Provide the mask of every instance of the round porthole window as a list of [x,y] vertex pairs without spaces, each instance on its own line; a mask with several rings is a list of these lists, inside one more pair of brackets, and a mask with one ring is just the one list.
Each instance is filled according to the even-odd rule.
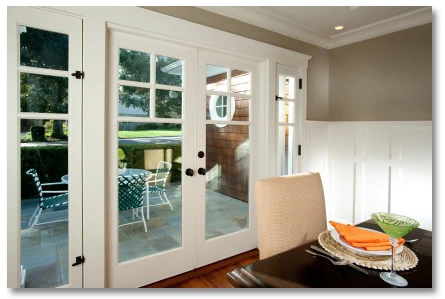
[[[234,97],[231,97],[230,105],[231,109],[231,112],[230,119],[227,119],[228,105],[228,96],[216,95],[211,95],[209,103],[209,110],[210,118],[213,120],[221,120],[225,121],[227,120],[231,121],[233,118],[235,111],[235,101]],[[214,124],[218,127],[223,127],[227,126],[227,124]]]

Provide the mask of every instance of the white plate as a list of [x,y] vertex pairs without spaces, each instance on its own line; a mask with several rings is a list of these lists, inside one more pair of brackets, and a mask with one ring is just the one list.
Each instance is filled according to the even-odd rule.
[[[340,244],[352,250],[363,254],[374,255],[378,255],[383,256],[392,254],[390,249],[382,251],[370,251],[363,249],[354,247],[347,242],[342,239],[336,229],[335,228],[331,230],[331,237]],[[403,249],[403,245],[397,248],[396,251],[397,254],[401,252]],[[359,228],[361,229],[376,232],[380,232],[375,230],[365,228]]]

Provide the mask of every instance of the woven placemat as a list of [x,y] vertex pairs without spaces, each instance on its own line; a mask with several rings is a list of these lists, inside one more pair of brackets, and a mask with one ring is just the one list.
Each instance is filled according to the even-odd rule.
[[[318,236],[318,241],[323,248],[332,254],[340,258],[350,262],[364,267],[381,270],[391,270],[391,262],[392,258],[391,255],[385,256],[381,256],[364,254],[351,250],[335,241],[331,236],[330,230],[323,232]],[[395,271],[408,270],[414,268],[418,264],[418,259],[414,252],[405,246],[404,245],[402,252],[396,255],[395,260]]]

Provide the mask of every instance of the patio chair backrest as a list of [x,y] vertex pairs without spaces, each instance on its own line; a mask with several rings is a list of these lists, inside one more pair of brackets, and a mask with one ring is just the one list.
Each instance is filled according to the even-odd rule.
[[36,170],[34,169],[28,169],[30,170],[26,171],[26,174],[31,176],[33,179],[37,189],[39,197],[40,202],[44,201],[43,200],[43,191],[41,183],[38,175]]
[[118,207],[119,211],[122,211],[141,207],[143,203],[144,197],[146,193],[148,174],[146,173],[142,173],[129,176],[118,176]]
[[156,180],[162,180],[164,181],[157,181],[156,184],[156,185],[160,186],[165,187],[166,181],[170,173],[170,172],[172,165],[171,163],[164,161],[160,161],[157,166],[156,175]]

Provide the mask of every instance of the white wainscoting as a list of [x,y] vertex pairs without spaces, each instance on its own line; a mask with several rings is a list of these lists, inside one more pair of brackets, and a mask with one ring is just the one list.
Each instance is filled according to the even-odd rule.
[[328,165],[328,122],[318,121],[306,121],[302,129],[302,147],[301,168],[301,172],[319,172],[321,176],[322,181],[325,194],[326,204],[327,210],[331,210],[329,196],[330,195]]
[[343,222],[356,224],[370,218],[371,213],[378,211],[388,211],[413,217],[421,223],[421,227],[432,231],[432,122],[318,122],[306,121],[304,143],[302,154],[302,171],[317,171],[321,173],[325,190],[328,219]]

